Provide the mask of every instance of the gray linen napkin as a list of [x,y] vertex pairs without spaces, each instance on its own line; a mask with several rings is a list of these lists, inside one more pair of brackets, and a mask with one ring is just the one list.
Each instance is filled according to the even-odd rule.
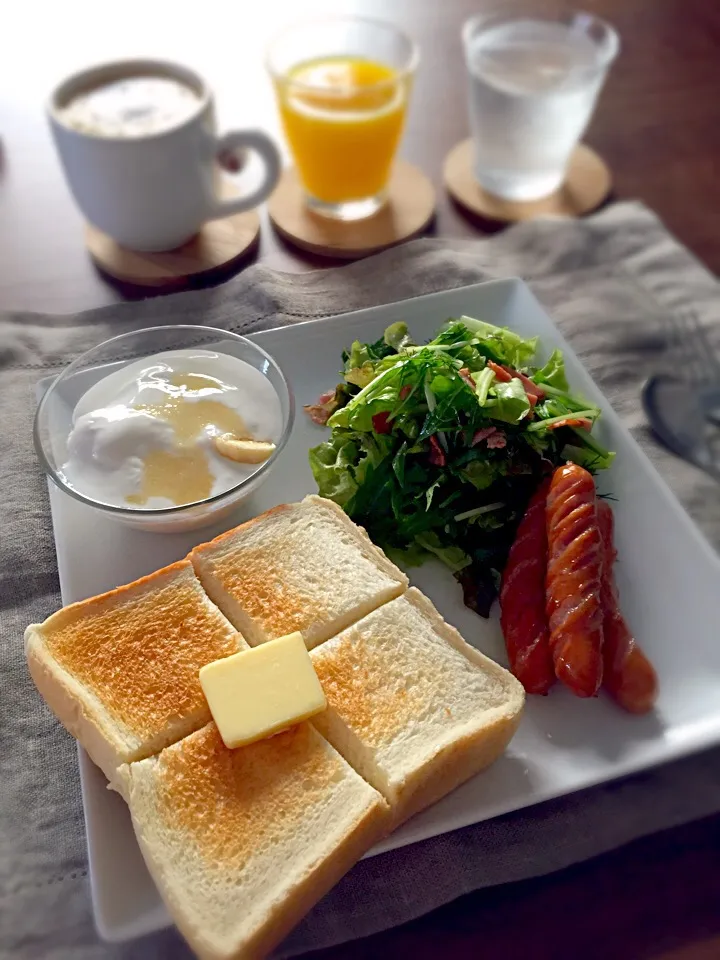
[[[666,454],[649,438],[638,398],[643,379],[663,361],[662,312],[692,303],[712,332],[720,334],[720,302],[716,280],[667,233],[655,216],[639,204],[623,202],[583,221],[545,220],[517,226],[496,237],[475,241],[419,240],[350,266],[301,276],[277,274],[257,265],[223,287],[65,316],[11,314],[0,319],[0,956],[82,960],[189,956],[173,930],[118,947],[99,944],[92,925],[88,893],[87,864],[74,744],[46,710],[25,672],[21,637],[26,623],[45,619],[60,603],[46,486],[32,449],[34,387],[38,379],[60,369],[81,351],[118,332],[165,322],[203,323],[239,331],[273,327],[502,276],[521,276],[529,282],[636,437],[711,542],[720,548],[720,498],[717,487],[698,471]],[[579,793],[361,862],[305,919],[278,951],[282,958],[355,938],[407,921],[473,889],[543,874],[608,850],[637,837],[720,810],[720,751],[715,750],[618,782]]]

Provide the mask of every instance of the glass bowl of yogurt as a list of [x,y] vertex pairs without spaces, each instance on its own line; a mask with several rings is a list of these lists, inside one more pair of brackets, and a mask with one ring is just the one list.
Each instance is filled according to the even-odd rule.
[[190,529],[214,523],[257,489],[274,467],[290,435],[294,418],[294,398],[286,378],[273,357],[251,340],[231,332],[204,326],[178,325],[144,329],[117,336],[82,354],[56,379],[40,401],[35,417],[34,442],[41,464],[54,483],[73,498],[104,512],[107,516],[140,528],[162,531]]

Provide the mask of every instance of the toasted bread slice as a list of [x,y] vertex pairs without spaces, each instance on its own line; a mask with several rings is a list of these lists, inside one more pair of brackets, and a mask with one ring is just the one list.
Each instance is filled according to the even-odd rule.
[[390,802],[394,826],[444,795],[493,761],[502,753],[517,727],[524,702],[523,687],[509,672],[467,644],[417,589],[411,588],[405,595],[381,607],[310,653],[328,701],[328,709],[312,722],[356,770]]
[[242,960],[264,956],[387,829],[388,807],[380,795],[361,778],[307,722],[274,737],[236,750],[226,749],[213,722],[155,757],[122,767],[120,773],[141,850],[157,886],[177,926],[201,960]]
[[24,635],[29,671],[41,695],[67,730],[75,736],[112,783],[118,765],[149,756],[209,722],[210,713],[199,683],[199,669],[209,662],[248,648],[247,644],[205,594],[187,559],[128,585],[62,609],[40,624],[30,624]]
[[302,633],[309,650],[377,607],[402,593],[408,586],[407,578],[370,540],[364,530],[353,523],[335,503],[316,496],[309,496],[299,503],[279,506],[193,550],[190,556],[198,576],[210,597],[253,646],[298,630]]

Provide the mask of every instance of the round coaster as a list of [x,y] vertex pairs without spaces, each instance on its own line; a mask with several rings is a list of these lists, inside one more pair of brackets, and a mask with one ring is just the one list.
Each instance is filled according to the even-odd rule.
[[[102,271],[120,281],[138,286],[159,287],[166,285],[175,286],[203,274],[231,267],[233,263],[250,254],[257,245],[261,222],[255,209],[246,212],[207,222],[196,236],[180,247],[170,251],[157,253],[133,251],[121,246],[105,234],[91,225],[86,226],[86,244],[93,259]],[[233,196],[228,189],[222,188],[223,196]]]
[[456,145],[446,157],[443,174],[446,188],[457,203],[474,214],[491,220],[510,221],[528,220],[541,215],[559,215],[577,217],[597,207],[605,198],[610,191],[611,177],[608,167],[598,154],[585,144],[579,144],[571,155],[565,182],[555,193],[534,201],[519,202],[502,199],[484,190],[475,180],[472,168],[473,160],[473,141],[469,138]]
[[344,259],[357,259],[399,243],[420,233],[433,219],[435,207],[435,194],[432,184],[420,170],[404,160],[395,162],[388,189],[388,200],[378,212],[362,220],[342,221],[327,218],[310,210],[305,204],[303,192],[296,170],[290,167],[284,171],[278,185],[268,201],[269,216],[277,232],[289,242],[303,249],[319,255]]

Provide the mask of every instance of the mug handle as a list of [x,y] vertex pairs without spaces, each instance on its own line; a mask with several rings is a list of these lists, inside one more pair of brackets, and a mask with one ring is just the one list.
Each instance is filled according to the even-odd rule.
[[216,156],[225,151],[244,149],[255,151],[264,163],[264,176],[260,185],[250,194],[226,200],[216,199],[208,215],[208,219],[217,219],[244,212],[257,206],[267,198],[273,190],[280,176],[281,162],[279,153],[271,138],[260,130],[247,130],[243,131],[232,131],[217,139],[214,150]]

